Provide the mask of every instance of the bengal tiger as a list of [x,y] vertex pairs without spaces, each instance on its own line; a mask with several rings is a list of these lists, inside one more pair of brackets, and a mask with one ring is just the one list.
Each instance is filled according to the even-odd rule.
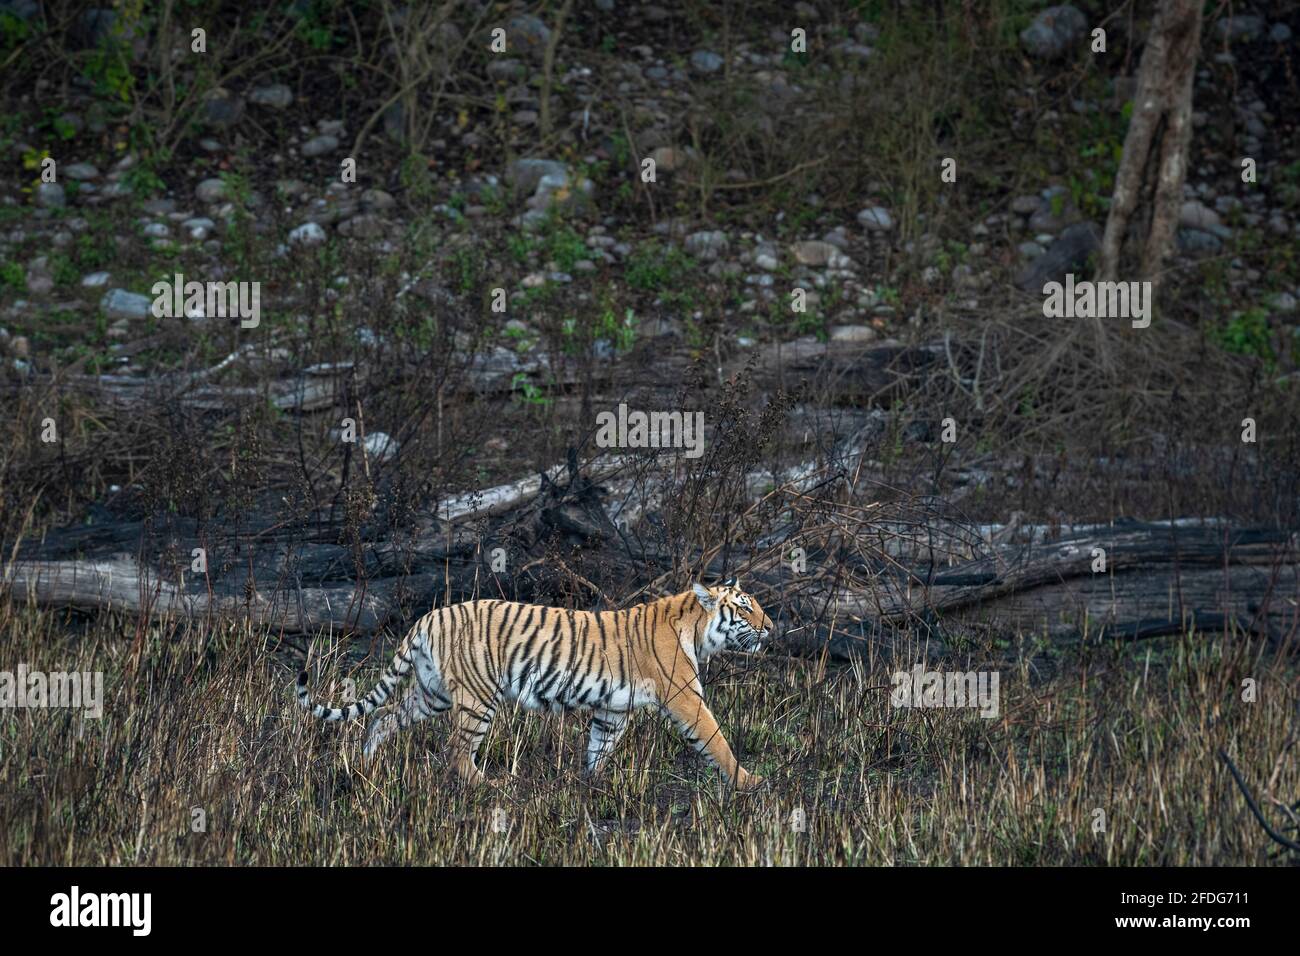
[[[419,721],[451,711],[453,762],[461,778],[474,784],[487,780],[477,763],[477,751],[501,700],[515,700],[529,710],[595,711],[584,765],[588,778],[599,773],[623,734],[632,710],[655,705],[670,717],[689,742],[739,790],[754,789],[762,779],[742,768],[703,698],[698,665],[719,650],[758,651],[773,625],[756,600],[732,580],[711,588],[695,583],[691,590],[620,611],[585,612],[496,600],[474,600],[430,611],[411,628],[375,687],[362,699],[338,709],[312,703],[305,670],[298,676],[297,701],[322,721],[342,721],[373,714],[362,753],[368,760],[385,739]],[[413,669],[415,677],[402,700],[388,702]]]

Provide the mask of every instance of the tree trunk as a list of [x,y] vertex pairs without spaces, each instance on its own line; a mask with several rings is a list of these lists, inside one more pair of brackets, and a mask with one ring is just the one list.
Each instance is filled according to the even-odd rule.
[[1191,130],[1192,92],[1201,32],[1201,5],[1200,0],[1161,0],[1141,60],[1132,116],[1123,151],[1101,249],[1099,278],[1104,281],[1118,280],[1121,248],[1134,212],[1147,189],[1153,194],[1150,225],[1145,242],[1139,278],[1159,285],[1161,268],[1174,236],[1180,210]]

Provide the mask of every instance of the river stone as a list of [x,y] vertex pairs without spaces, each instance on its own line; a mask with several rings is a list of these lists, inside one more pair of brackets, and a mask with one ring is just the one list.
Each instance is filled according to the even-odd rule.
[[111,290],[105,294],[100,303],[100,308],[109,319],[143,319],[149,317],[153,300],[145,295],[131,292],[118,288]]
[[1077,272],[1085,268],[1091,255],[1100,249],[1101,230],[1092,222],[1081,222],[1066,227],[1044,252],[1023,269],[1016,278],[1017,287],[1029,292],[1040,292],[1047,282],[1063,280],[1067,273]]
[[287,84],[278,83],[256,88],[249,96],[249,102],[257,105],[279,110],[285,109],[293,103],[294,99],[293,92]]
[[1020,35],[1021,44],[1025,51],[1037,59],[1048,60],[1059,58],[1078,43],[1085,33],[1088,23],[1086,16],[1078,9],[1068,4],[1048,8],[1040,13],[1031,24]]
[[339,145],[339,140],[335,135],[324,134],[312,138],[302,145],[302,156],[311,158],[325,155],[335,151]]

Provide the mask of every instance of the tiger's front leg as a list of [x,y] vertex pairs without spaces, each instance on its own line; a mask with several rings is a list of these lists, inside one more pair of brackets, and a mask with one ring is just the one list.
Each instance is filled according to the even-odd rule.
[[674,721],[695,750],[720,769],[738,790],[750,790],[762,784],[762,778],[745,770],[734,755],[715,718],[703,700],[698,678],[683,687],[680,683],[667,694],[661,705]]

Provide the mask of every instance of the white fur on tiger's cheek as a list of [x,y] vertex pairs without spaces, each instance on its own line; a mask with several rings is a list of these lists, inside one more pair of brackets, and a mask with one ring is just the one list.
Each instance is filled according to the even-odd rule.
[[[699,652],[699,658],[706,659],[714,655],[724,648],[727,642],[727,635],[722,620],[721,613],[712,616],[709,620],[700,641]],[[698,667],[698,661],[694,652],[692,637],[689,631],[684,630],[680,636],[684,647],[689,647],[691,651],[691,659]]]

